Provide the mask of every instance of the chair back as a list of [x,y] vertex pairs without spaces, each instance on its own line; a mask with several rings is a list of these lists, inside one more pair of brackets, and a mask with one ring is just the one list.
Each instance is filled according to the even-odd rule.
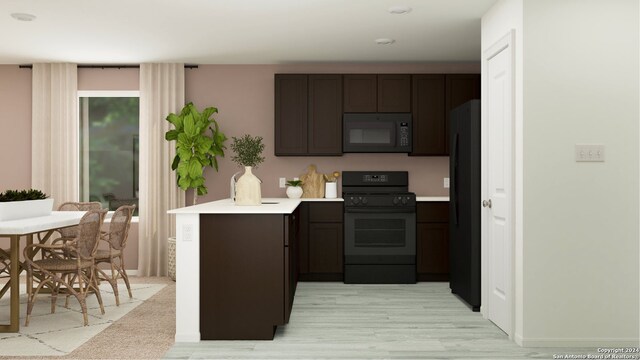
[[80,257],[85,259],[94,257],[98,244],[101,229],[107,209],[103,210],[89,210],[82,218],[78,226],[78,230],[75,242],[75,250]]
[[135,205],[123,205],[116,209],[110,220],[109,232],[107,241],[109,242],[111,247],[117,250],[125,248],[132,217],[135,210]]
[[[102,204],[99,202],[65,202],[58,207],[58,211],[80,211],[99,210],[102,208]],[[63,238],[72,238],[76,237],[78,230],[78,226],[67,227],[69,228],[58,229],[58,231]]]

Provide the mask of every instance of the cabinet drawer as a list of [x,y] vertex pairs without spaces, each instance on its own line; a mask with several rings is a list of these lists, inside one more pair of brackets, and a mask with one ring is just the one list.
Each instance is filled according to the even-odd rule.
[[343,223],[343,206],[342,202],[321,202],[317,203],[309,203],[309,222],[332,222]]
[[449,202],[421,202],[417,204],[417,222],[445,223],[449,221],[449,211],[448,213]]

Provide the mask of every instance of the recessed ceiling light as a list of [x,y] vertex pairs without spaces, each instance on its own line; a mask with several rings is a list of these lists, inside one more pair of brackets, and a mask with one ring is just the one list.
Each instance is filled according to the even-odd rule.
[[25,13],[10,13],[11,17],[17,20],[22,21],[32,21],[36,19],[36,16],[31,14]]
[[392,14],[404,14],[408,13],[412,10],[410,7],[406,6],[393,6],[388,8],[388,12]]
[[387,45],[392,44],[396,41],[395,40],[387,38],[378,38],[380,39],[376,39],[375,42],[380,45]]

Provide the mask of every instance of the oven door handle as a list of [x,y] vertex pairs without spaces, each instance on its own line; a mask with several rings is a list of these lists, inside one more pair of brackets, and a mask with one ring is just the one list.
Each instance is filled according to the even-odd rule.
[[407,209],[409,208],[383,208],[385,209],[377,208],[345,208],[345,213],[377,213],[381,214],[390,213],[414,213],[416,212],[415,208]]

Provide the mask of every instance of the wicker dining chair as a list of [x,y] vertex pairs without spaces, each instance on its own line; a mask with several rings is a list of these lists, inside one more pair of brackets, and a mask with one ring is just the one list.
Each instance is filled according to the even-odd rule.
[[[88,325],[86,298],[89,292],[95,292],[102,314],[105,314],[102,299],[95,275],[95,255],[99,240],[101,227],[107,210],[89,210],[82,218],[79,224],[76,238],[63,244],[36,244],[28,245],[23,251],[27,273],[27,314],[24,326],[28,326],[36,298],[41,289],[45,286],[51,290],[51,312],[54,313],[58,294],[61,292],[75,296],[80,304],[83,315],[84,325]],[[39,260],[34,260],[29,257],[38,250],[58,250],[62,250],[66,253],[74,254],[72,258],[46,258]],[[38,283],[37,287],[33,289],[34,278]],[[77,285],[77,289],[73,287]]]
[[[10,274],[11,266],[10,255],[8,251],[0,248],[0,279],[10,279]],[[10,280],[7,280],[4,284],[0,290],[0,297],[1,299],[10,287]],[[20,263],[18,263],[19,269],[18,271],[21,271],[22,267]]]
[[[81,211],[98,210],[102,209],[102,204],[99,202],[65,202],[58,207],[57,211]],[[55,230],[60,236],[52,240],[50,244],[63,244],[68,241],[74,240],[78,231],[78,226],[70,226],[72,227],[61,228]],[[42,251],[42,258],[62,258],[67,256],[70,254],[63,254],[64,249],[50,249],[52,250]],[[41,237],[42,234],[38,234],[39,241],[42,243],[43,241]]]
[[101,263],[109,263],[111,272],[110,276],[102,269],[96,267],[99,274],[99,280],[103,280],[108,281],[113,289],[116,301],[116,305],[119,306],[118,278],[123,278],[128,291],[129,297],[132,298],[132,294],[128,276],[125,269],[124,255],[124,251],[127,241],[132,217],[135,210],[135,205],[125,205],[116,209],[110,220],[109,230],[102,235],[100,239],[108,243],[109,249],[98,249],[95,257],[97,265]]
[[[99,202],[65,202],[58,207],[57,211],[81,211],[98,210],[102,209],[102,204]],[[56,230],[61,236],[53,241],[59,242],[63,242],[73,240],[76,236],[78,229],[77,225],[72,227],[62,228]]]

